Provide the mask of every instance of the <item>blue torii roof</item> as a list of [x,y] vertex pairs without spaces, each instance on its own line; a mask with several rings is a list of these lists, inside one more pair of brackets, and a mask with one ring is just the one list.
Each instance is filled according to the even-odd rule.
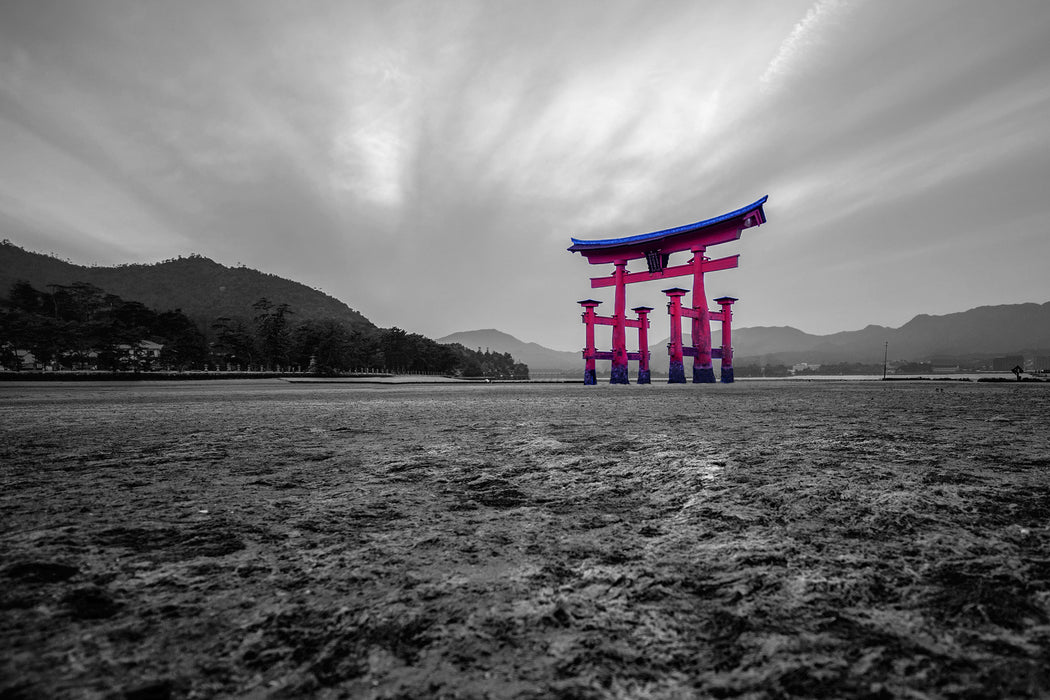
[[691,231],[708,227],[741,216],[762,206],[768,198],[768,194],[755,202],[739,209],[713,218],[674,228],[620,238],[596,240],[584,240],[571,238],[573,245],[567,250],[574,251],[584,249],[634,244],[663,238],[667,236]]

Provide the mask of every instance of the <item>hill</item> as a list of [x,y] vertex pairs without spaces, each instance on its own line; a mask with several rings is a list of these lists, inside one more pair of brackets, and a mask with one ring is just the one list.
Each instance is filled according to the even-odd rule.
[[[230,268],[198,255],[153,264],[87,267],[25,250],[4,240],[0,245],[0,369],[20,369],[28,367],[86,371],[135,369],[199,370],[204,369],[285,371],[311,367],[322,373],[361,371],[458,374],[465,377],[528,378],[528,367],[501,353],[480,353],[458,345],[445,345],[399,328],[380,329],[344,303],[306,285],[244,267]],[[134,348],[147,339],[163,350],[147,359]]]
[[964,312],[938,316],[919,315],[900,328],[890,340],[891,346],[896,342],[900,353],[923,353],[929,356],[961,354],[960,349],[978,353],[1006,354],[1025,350],[1044,351],[1050,348],[1050,302],[1042,304],[1034,303],[978,307]]
[[376,329],[374,324],[361,314],[337,299],[300,283],[245,267],[228,267],[202,256],[182,257],[153,264],[132,264],[109,267],[92,267],[73,264],[50,256],[28,251],[6,241],[0,244],[0,294],[6,294],[15,281],[24,280],[42,291],[49,285],[68,285],[74,282],[86,282],[126,299],[135,300],[160,311],[179,309],[206,332],[218,317],[251,319],[257,312],[251,307],[262,296],[275,303],[287,303],[294,312],[296,321],[330,319],[344,322],[353,328],[364,330]]
[[485,329],[471,331],[459,332],[437,339],[437,343],[457,343],[469,349],[490,349],[494,352],[509,353],[518,361],[528,365],[531,375],[539,376],[545,373],[579,369],[582,361],[580,353],[554,350],[532,342],[524,342],[509,334],[493,329]]
[[897,329],[871,325],[859,330],[820,336],[794,333],[765,335],[760,342],[752,342],[752,329],[733,330],[737,358],[754,357],[786,363],[799,362],[882,362],[887,342],[890,361],[928,361],[937,357],[987,357],[1010,354],[1050,354],[1050,302],[1042,304],[1031,303],[977,307],[966,311],[937,316],[923,314],[915,317]]

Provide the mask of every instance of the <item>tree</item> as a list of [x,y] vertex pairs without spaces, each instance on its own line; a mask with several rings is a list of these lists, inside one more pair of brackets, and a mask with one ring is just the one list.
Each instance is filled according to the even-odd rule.
[[523,363],[515,363],[511,355],[507,353],[480,352],[466,348],[460,344],[450,344],[443,347],[448,348],[456,357],[455,369],[463,376],[472,377],[488,377],[502,379],[529,379],[528,367]]
[[99,315],[115,297],[107,296],[105,292],[92,284],[81,282],[75,282],[70,285],[48,285],[50,292],[48,299],[51,313],[57,319],[82,323],[96,319]]
[[159,314],[155,320],[153,329],[156,337],[164,342],[160,357],[161,364],[182,370],[203,364],[207,360],[208,350],[206,339],[195,324],[178,309]]
[[383,355],[386,367],[390,369],[401,369],[406,368],[411,364],[412,352],[410,339],[405,330],[395,327],[381,331],[380,338],[380,349]]
[[16,351],[17,349],[13,343],[15,339],[16,313],[0,309],[0,367],[12,370],[21,370],[21,361]]
[[288,304],[283,303],[275,305],[264,297],[254,303],[253,308],[258,312],[254,319],[259,350],[264,364],[271,370],[281,365],[288,366],[291,348],[291,341],[288,316],[293,313]]
[[356,334],[338,321],[330,319],[309,320],[299,325],[292,334],[292,361],[303,367],[308,367],[314,361],[317,371],[322,374],[330,374],[346,370],[363,363],[359,345],[360,334]]
[[20,334],[22,346],[31,353],[40,364],[47,364],[57,359],[70,346],[72,339],[70,324],[43,315],[26,315]]
[[204,338],[195,324],[178,310],[159,314],[140,302],[125,300],[90,284],[78,282],[68,285],[50,285],[47,293],[39,292],[26,282],[16,282],[9,294],[2,338],[16,350],[28,350],[42,363],[56,362],[67,368],[95,367],[101,369],[151,369],[151,356],[141,349],[142,340],[150,339],[164,346],[162,360],[170,366],[186,367],[205,360],[207,351]]
[[484,370],[480,362],[472,357],[464,360],[460,366],[462,376],[467,377],[481,377],[485,375]]
[[9,304],[12,309],[20,312],[33,314],[41,312],[43,305],[42,295],[39,291],[32,287],[30,283],[23,280],[19,280],[13,284],[9,292],[8,297]]
[[234,364],[247,367],[253,364],[257,355],[254,338],[252,334],[240,320],[231,319],[227,317],[221,317],[211,326],[216,333],[216,340],[212,347],[213,354],[219,364]]

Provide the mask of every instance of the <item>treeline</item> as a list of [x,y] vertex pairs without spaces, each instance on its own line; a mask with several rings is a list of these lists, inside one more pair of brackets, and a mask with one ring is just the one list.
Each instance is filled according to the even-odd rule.
[[[410,373],[431,373],[503,379],[528,379],[528,367],[506,354],[475,351],[459,345],[445,345],[398,328],[364,330],[333,319],[307,319],[297,324],[293,307],[261,298],[254,303],[251,318],[219,317],[204,331],[179,310],[157,312],[138,302],[127,301],[87,283],[48,286],[47,291],[39,291],[26,282],[16,282],[0,304],[0,365],[13,370],[22,367],[21,353],[31,352],[38,364],[65,369],[138,370],[310,371],[320,374],[336,374],[355,371],[384,371]],[[156,355],[143,346],[145,340],[162,346]]]
[[734,376],[740,378],[767,377],[785,377],[790,376],[791,372],[789,367],[781,364],[771,364],[762,366],[755,364],[734,365]]
[[764,377],[769,378],[795,376],[857,376],[882,374],[883,368],[882,364],[844,363],[828,363],[822,364],[817,367],[808,367],[795,370],[785,364],[771,364],[763,365],[751,364],[737,365],[734,369],[735,377]]
[[875,375],[883,373],[883,365],[870,363],[852,363],[842,362],[840,363],[825,363],[816,368],[808,367],[795,372],[795,376],[810,375],[839,376],[852,376]]
[[[61,367],[66,369],[149,370],[158,365],[175,369],[190,369],[208,362],[208,346],[205,337],[191,320],[177,310],[158,313],[138,302],[124,300],[90,284],[50,285],[47,291],[38,290],[21,280],[12,286],[0,309],[0,364],[9,369],[20,369],[22,364],[21,352],[29,351],[39,365]],[[143,349],[142,340],[164,345],[157,356]]]

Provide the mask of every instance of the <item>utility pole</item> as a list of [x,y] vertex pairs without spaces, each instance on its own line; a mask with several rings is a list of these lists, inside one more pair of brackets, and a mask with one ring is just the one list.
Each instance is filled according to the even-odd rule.
[[888,349],[888,341],[884,341],[884,357],[883,376],[883,380],[886,380],[887,374]]

